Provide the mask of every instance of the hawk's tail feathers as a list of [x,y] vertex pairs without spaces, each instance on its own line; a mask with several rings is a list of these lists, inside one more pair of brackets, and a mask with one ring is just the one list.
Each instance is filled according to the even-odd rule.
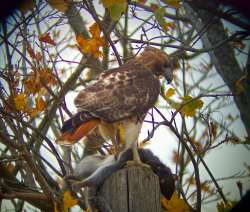
[[78,141],[83,137],[87,135],[90,131],[96,128],[100,122],[100,120],[98,119],[92,119],[82,124],[74,130],[72,132],[72,129],[66,131],[62,133],[62,135],[56,140],[57,144],[64,145],[72,145]]
[[85,111],[82,111],[75,114],[75,115],[63,123],[63,125],[61,129],[62,134],[63,133],[71,129],[75,129],[77,128],[84,123],[85,123],[90,120],[94,119],[93,114],[92,116],[89,112]]

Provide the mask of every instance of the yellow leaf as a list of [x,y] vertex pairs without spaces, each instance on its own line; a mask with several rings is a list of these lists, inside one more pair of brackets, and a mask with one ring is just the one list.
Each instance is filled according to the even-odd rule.
[[165,96],[167,98],[169,98],[175,94],[175,90],[172,88],[170,88],[166,91]]
[[102,3],[105,8],[107,8],[115,4],[116,0],[101,0]]
[[19,93],[21,94],[17,94],[14,98],[14,101],[16,109],[19,110],[26,110],[27,108],[28,101],[27,96],[23,93]]
[[[162,7],[159,8],[157,4],[158,9],[155,9],[154,12],[156,19],[160,26],[164,29],[165,24],[166,26],[166,21],[164,15],[165,17],[165,9],[166,8]],[[151,6],[152,8],[152,5]]]
[[65,12],[67,9],[70,3],[70,0],[48,0],[49,5],[54,9],[55,9],[61,12]]
[[118,125],[119,137],[120,141],[119,141],[122,145],[126,143],[125,142],[124,134],[125,136],[124,131],[124,126],[122,122],[121,121]]
[[164,30],[168,31],[170,29],[174,29],[175,27],[175,23],[173,22],[167,22],[162,26]]
[[172,107],[177,110],[181,107],[181,104],[176,102],[169,98],[165,98],[165,99],[171,107]]
[[174,93],[174,89],[170,88],[165,94],[164,98],[168,103],[169,105],[177,110],[181,113],[186,116],[191,116],[191,117],[195,116],[196,111],[199,109],[203,107],[203,101],[199,99],[194,99],[190,96],[185,96],[180,99],[182,99],[182,103],[175,102],[174,100],[170,99],[170,98],[173,94]]
[[64,192],[63,199],[63,207],[65,212],[68,212],[68,209],[74,206],[78,203],[78,200],[72,197],[71,192],[70,194],[70,190],[69,192],[68,190]]
[[29,116],[32,117],[36,117],[39,113],[39,111],[35,108],[28,108],[26,111]]
[[127,1],[125,0],[101,0],[101,1],[103,5],[109,12],[111,18],[116,21],[119,20],[120,16],[126,11],[127,5]]
[[161,200],[162,206],[167,210],[165,211],[172,212],[188,212],[190,211],[189,207],[183,199],[178,198],[177,194],[175,193],[177,192],[174,192],[170,200],[168,200],[164,197],[161,198]]
[[101,0],[102,3],[105,8],[107,8],[115,5],[118,4],[126,3],[126,0]]
[[183,104],[187,104],[184,106],[183,107],[180,112],[187,116],[191,116],[191,117],[195,116],[196,110],[202,108],[203,106],[203,101],[199,99],[194,100],[191,96],[184,96],[183,98],[182,96]]
[[228,201],[228,203],[223,203],[225,202],[221,201],[217,203],[217,211],[220,212],[230,212],[231,210],[237,202],[238,201]]
[[59,212],[58,207],[58,203],[56,202],[54,202],[54,212]]
[[146,0],[138,0],[136,1],[142,4],[144,4],[148,1]]

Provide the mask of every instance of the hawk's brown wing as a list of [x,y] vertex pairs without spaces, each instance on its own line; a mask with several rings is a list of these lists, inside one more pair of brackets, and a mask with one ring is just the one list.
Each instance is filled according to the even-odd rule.
[[160,85],[158,80],[150,70],[146,69],[141,65],[137,65],[129,63],[115,69],[111,69],[106,73],[102,74],[95,83],[79,92],[79,93],[75,100],[75,104],[79,112],[82,111],[87,111],[94,117],[99,118],[107,122],[115,122],[130,117],[143,115],[154,105],[158,97],[160,89]]

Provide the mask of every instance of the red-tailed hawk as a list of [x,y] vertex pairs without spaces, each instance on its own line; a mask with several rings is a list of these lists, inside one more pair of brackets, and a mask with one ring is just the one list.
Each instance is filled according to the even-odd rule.
[[[137,149],[137,142],[144,118],[149,109],[153,107],[160,93],[160,86],[159,77],[164,76],[169,83],[172,79],[173,71],[177,66],[177,61],[173,59],[171,60],[165,52],[153,47],[146,47],[141,55],[117,68],[107,70],[102,73],[93,84],[80,91],[74,101],[78,111],[73,117],[65,122],[61,130],[62,134],[57,142],[60,144],[71,145],[90,132],[97,127],[104,140],[112,140],[114,143],[118,140],[124,140],[125,148],[133,148],[134,161],[140,161]],[[117,139],[118,131],[121,138]]]

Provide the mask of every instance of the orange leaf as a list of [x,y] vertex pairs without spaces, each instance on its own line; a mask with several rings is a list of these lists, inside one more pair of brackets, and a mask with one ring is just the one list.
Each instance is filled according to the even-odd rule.
[[94,38],[100,37],[101,31],[97,23],[95,23],[92,25],[91,26],[89,29],[90,34],[91,33]]
[[39,37],[39,41],[50,44],[54,46],[57,44],[53,41],[55,40],[52,40],[52,39],[49,34],[50,33],[46,33],[44,34]]
[[32,94],[38,93],[40,91],[41,87],[40,83],[38,82],[37,81],[35,76],[33,75],[32,75],[28,77],[24,82],[25,93],[29,94],[33,93]]
[[48,85],[55,85],[56,83],[56,79],[54,75],[50,69],[48,68],[43,69],[38,71],[39,80],[43,83],[47,84]]
[[214,190],[210,187],[212,186],[210,186],[206,183],[201,183],[201,191],[202,191],[209,194],[213,194]]
[[27,44],[27,48],[28,54],[29,54],[31,58],[36,59],[36,54],[35,53],[29,44],[28,42]]
[[182,160],[182,155],[181,155],[175,150],[173,150],[172,161],[177,164],[181,164],[180,163]]
[[157,4],[151,3],[150,7],[154,12],[158,10],[159,8],[159,6]]
[[211,122],[211,131],[213,138],[216,138],[217,132],[217,130],[218,126],[213,122]]
[[[166,197],[162,196],[161,197],[160,201],[161,199],[161,205],[165,208],[167,208],[168,203],[168,199],[167,201]],[[165,210],[164,209],[164,211],[165,211]]]
[[45,84],[48,86],[52,86],[56,84],[56,79],[52,72],[49,68],[45,68],[47,69],[37,70],[35,70],[24,82],[25,93],[28,94],[33,94],[40,93],[44,87],[44,83]]
[[46,105],[44,100],[40,97],[38,97],[35,99],[36,103],[36,109],[39,111],[44,111]]
[[195,180],[193,176],[190,176],[187,180],[190,185],[195,185]]
[[86,39],[81,36],[83,35],[76,35],[76,40],[78,44],[81,51],[86,54],[91,54],[95,56],[97,58],[101,56],[102,56],[102,52],[100,50],[101,47],[105,46],[105,42],[103,37],[100,36],[101,32],[97,23],[94,23],[90,28],[89,30],[92,35],[92,38],[90,39]]

